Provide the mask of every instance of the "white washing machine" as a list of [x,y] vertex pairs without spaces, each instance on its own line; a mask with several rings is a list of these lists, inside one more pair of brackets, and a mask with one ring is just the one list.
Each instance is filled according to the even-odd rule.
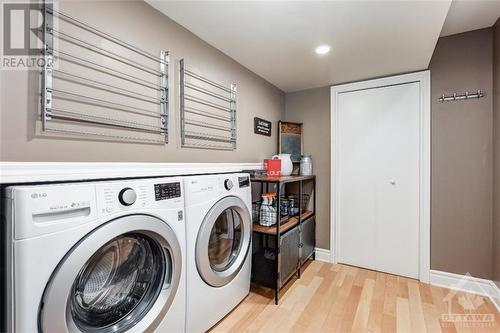
[[222,175],[184,177],[186,223],[187,271],[187,294],[186,331],[190,333],[205,332],[227,314],[247,296],[250,288],[252,223],[251,214],[251,194],[249,174],[228,174]]
[[183,332],[185,328],[185,237],[183,187],[182,178],[157,178],[151,179],[71,183],[53,185],[17,186],[6,188],[4,205],[7,225],[7,291],[8,311],[7,318],[8,332],[94,332]]

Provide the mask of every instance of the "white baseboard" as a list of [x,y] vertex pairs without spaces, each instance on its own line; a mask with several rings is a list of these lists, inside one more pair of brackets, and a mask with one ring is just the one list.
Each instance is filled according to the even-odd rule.
[[319,248],[315,248],[315,259],[319,261],[326,262],[331,263],[330,250]]
[[441,271],[431,270],[430,273],[430,284],[437,286],[460,291],[467,292],[489,297],[492,302],[496,307],[499,312],[500,310],[500,290],[494,282],[490,280],[469,276],[471,275],[463,275]]

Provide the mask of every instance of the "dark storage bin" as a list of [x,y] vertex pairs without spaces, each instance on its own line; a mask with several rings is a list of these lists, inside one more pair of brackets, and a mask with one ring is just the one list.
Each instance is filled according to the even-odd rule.
[[297,270],[299,262],[299,250],[300,236],[299,225],[285,234],[281,237],[280,252],[281,256],[280,269],[280,287],[285,284],[288,280]]
[[266,251],[262,250],[253,254],[252,271],[252,282],[254,282],[269,288],[276,288],[276,279],[274,275],[269,273],[275,271],[276,267],[276,261],[269,259],[265,256],[265,252]]
[[312,256],[315,250],[315,218],[314,216],[301,223],[301,231],[300,236],[301,234],[300,247],[300,264],[302,265],[308,258]]

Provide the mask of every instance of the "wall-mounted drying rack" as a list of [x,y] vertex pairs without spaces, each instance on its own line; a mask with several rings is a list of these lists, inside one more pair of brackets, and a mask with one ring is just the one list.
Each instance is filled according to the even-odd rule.
[[208,79],[186,68],[184,59],[180,59],[180,101],[181,143],[182,147],[218,150],[232,150],[236,149],[236,85],[232,84],[228,87]]
[[480,90],[477,90],[477,92],[472,94],[467,91],[465,93],[461,94],[457,94],[449,95],[447,96],[443,94],[439,99],[438,97],[438,101],[442,102],[453,101],[471,99],[475,99],[484,97],[485,95],[484,91]]
[[45,64],[42,74],[42,94],[41,117],[43,131],[60,133],[66,135],[89,138],[162,144],[168,143],[168,72],[169,56],[167,51],[160,51],[160,55],[154,55],[55,9],[52,3],[46,2],[44,6],[44,23],[43,27]]

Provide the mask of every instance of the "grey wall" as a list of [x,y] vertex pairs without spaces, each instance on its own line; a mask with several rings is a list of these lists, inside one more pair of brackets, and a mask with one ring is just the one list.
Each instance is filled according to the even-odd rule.
[[493,145],[494,155],[494,180],[493,221],[493,279],[500,288],[500,18],[494,28],[494,69],[493,73],[494,77],[493,115],[494,125],[494,141]]
[[[93,25],[102,30],[155,54],[164,49],[171,51],[172,73],[177,77],[171,80],[171,97],[173,101],[170,111],[170,145],[153,145],[99,141],[72,140],[43,136],[34,129],[39,110],[39,89],[37,85],[38,73],[29,73],[25,71],[0,71],[0,161],[123,161],[146,162],[256,162],[275,153],[277,144],[276,129],[276,121],[284,118],[284,93],[177,24],[142,1],[70,1],[62,3],[60,9],[69,14]],[[191,66],[201,70],[207,76],[221,82],[235,82],[238,86],[238,111],[237,115],[238,147],[235,152],[217,152],[179,148],[178,101],[178,60],[184,57]],[[271,138],[253,134],[253,116],[258,116],[273,122],[273,134]]]
[[[477,277],[491,278],[492,268],[492,227],[493,193],[492,103],[492,68],[493,64],[492,29],[484,29],[439,39],[431,63],[432,109],[432,181],[431,244],[431,268],[461,274],[468,272]],[[318,180],[319,197],[326,205],[321,213],[321,203],[318,208],[318,246],[329,249],[329,212],[327,208],[330,201],[329,178],[330,130],[329,126],[330,106],[329,86],[293,93],[286,95],[286,120],[304,122],[304,139],[305,151],[312,153]],[[487,97],[479,100],[450,103],[437,103],[437,98],[444,93],[462,92],[481,88],[487,92]]]
[[[431,139],[432,151],[431,174],[432,179],[431,190],[432,199],[431,208],[431,269],[463,274],[467,272],[476,277],[491,278],[492,246],[492,187],[493,177],[492,122],[492,93],[493,79],[492,75],[493,55],[492,43],[493,33],[492,29],[482,29],[439,39],[430,64],[431,76],[432,126]],[[443,94],[458,93],[480,89],[487,91],[486,97],[475,100],[442,103],[437,101],[438,97]]]
[[328,249],[329,243],[330,199],[330,87],[324,87],[322,88],[290,93],[286,95],[286,119],[290,121],[303,123],[304,139],[304,153],[311,154],[313,159],[313,171],[317,177],[317,225],[316,234],[318,247]]

